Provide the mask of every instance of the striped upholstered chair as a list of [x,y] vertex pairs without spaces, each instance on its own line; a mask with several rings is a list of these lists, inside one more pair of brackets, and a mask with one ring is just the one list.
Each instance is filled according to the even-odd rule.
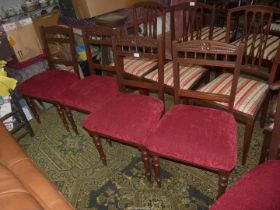
[[192,40],[206,40],[225,41],[226,31],[226,27],[219,27],[215,25],[216,17],[216,13],[217,11],[215,7],[209,4],[188,0],[181,3],[171,5],[170,10],[170,22],[171,40],[182,39],[183,41]]
[[[180,41],[195,40],[210,40],[223,41],[225,40],[226,30],[225,28],[219,27],[214,26],[215,12],[215,7],[213,6],[198,2],[188,1],[176,4],[174,1],[169,9],[170,13],[170,31],[166,33],[166,58],[171,59],[172,57],[172,41],[179,39]],[[208,72],[206,68],[196,65],[192,65],[180,66],[181,89],[192,89],[208,76]],[[165,64],[164,69],[164,78],[165,90],[170,93],[172,93],[174,88],[173,71],[173,63],[174,62],[170,61]],[[157,81],[158,79],[157,70],[155,70],[146,75],[145,78],[151,80]]]
[[[271,32],[273,17],[280,14],[280,10],[279,8],[260,5],[252,5],[248,6],[244,6],[236,8],[230,9],[228,13],[227,20],[227,25],[226,42],[232,42],[237,45],[244,41],[246,50],[247,49],[245,54],[244,67],[247,67],[249,69],[253,66],[257,66],[261,67],[269,63],[271,64],[275,56],[280,43],[280,37],[269,34]],[[243,19],[243,26],[241,31],[239,30],[240,26],[235,24],[235,25],[232,24],[232,20],[237,18],[235,17],[238,16],[238,20]],[[237,40],[230,40],[232,36]],[[232,34],[236,34],[233,36]]]
[[[274,62],[275,62],[271,69],[264,70],[262,61],[264,60],[265,51],[261,49],[267,46],[274,46],[268,44],[269,42],[265,40],[259,43],[262,47],[253,48],[254,44],[249,47],[247,38],[256,35],[244,35],[246,49],[243,58],[243,63],[241,69],[241,75],[239,78],[237,86],[237,90],[233,106],[233,112],[237,120],[245,124],[245,129],[243,147],[243,152],[242,163],[245,164],[251,140],[255,121],[260,111],[262,111],[261,120],[261,125],[263,125],[265,120],[270,97],[269,85],[274,81],[277,74],[278,66],[279,65],[278,60],[280,53],[279,42],[273,52]],[[231,90],[230,85],[233,79],[233,75],[229,72],[225,72],[206,85],[200,88],[200,91],[210,93],[218,93],[229,94]],[[257,10],[265,12],[263,14],[257,17],[263,17],[269,11],[274,11],[274,8],[265,8],[260,10],[264,6],[247,6],[239,8],[246,9],[246,15],[259,13],[257,12],[251,12]],[[221,103],[215,102],[208,105],[225,109],[229,106],[227,103]],[[270,37],[262,33],[263,38]],[[266,54],[266,56],[272,56],[272,54]],[[260,31],[264,32],[261,27]],[[267,42],[267,45],[263,44]],[[254,57],[255,55],[259,57]],[[235,11],[236,9],[231,10]]]
[[[158,39],[163,42],[165,35],[165,10],[166,10],[165,6],[159,3],[152,1],[146,1],[142,2],[135,3],[132,7],[133,18],[134,26],[134,36],[142,36],[154,39]],[[126,76],[137,80],[142,79],[144,75],[157,68],[159,62],[157,59],[141,58],[142,59],[137,58],[137,59],[132,56],[128,56],[124,58],[124,71]]]

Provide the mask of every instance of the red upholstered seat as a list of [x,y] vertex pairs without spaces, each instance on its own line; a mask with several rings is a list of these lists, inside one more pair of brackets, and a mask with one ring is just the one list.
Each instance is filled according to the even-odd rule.
[[153,127],[153,126],[157,124],[160,118],[163,111],[163,102],[157,99],[147,96],[135,94],[130,94],[122,94],[110,101],[104,105],[99,109],[88,116],[83,123],[84,128],[91,132],[95,133],[100,134],[118,139],[124,142],[133,143],[139,145],[143,145],[143,140],[149,133]]
[[29,79],[19,85],[19,91],[23,94],[27,96],[34,97],[44,100],[55,100],[56,95],[63,91],[75,82],[79,80],[78,76],[74,73],[66,71],[53,69],[51,69],[36,75]]
[[145,145],[150,152],[173,159],[199,165],[208,168],[212,168],[230,171],[235,167],[237,159],[237,128],[236,122],[233,116],[226,112],[214,109],[188,105],[176,105],[168,112],[163,116],[156,129],[146,141]]
[[72,85],[63,91],[56,95],[56,101],[64,105],[88,112],[92,112],[108,101],[116,97],[119,93],[117,82],[115,78],[106,76],[99,76],[93,75],[81,80],[77,81]]
[[258,166],[254,169],[244,176],[236,183],[223,195],[217,201],[211,208],[211,210],[273,210],[280,209],[280,160],[272,160]]

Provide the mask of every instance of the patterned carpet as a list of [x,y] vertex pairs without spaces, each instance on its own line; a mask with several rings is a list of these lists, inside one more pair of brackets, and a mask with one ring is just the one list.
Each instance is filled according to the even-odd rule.
[[[77,210],[111,210],[115,209],[146,210],[202,210],[207,209],[215,200],[217,189],[217,183],[218,179],[216,174],[192,167],[166,160],[161,160],[163,183],[162,188],[158,189],[154,181],[152,184],[147,182],[144,176],[144,171],[138,150],[134,148],[113,142],[113,147],[110,147],[106,141],[103,141],[104,149],[107,155],[108,162],[108,166],[104,167],[101,162],[88,134],[79,126],[80,136],[75,136],[74,134],[66,132],[59,119],[55,109],[51,108],[41,114],[42,122],[41,126],[32,120],[32,126],[35,132],[35,137],[32,138],[28,135],[20,139],[19,143],[39,166],[49,178],[72,204]],[[256,166],[259,157],[259,153],[263,138],[262,131],[259,127],[259,123],[256,123],[252,144],[246,166],[240,165],[240,159],[237,167],[232,174],[230,178],[230,184],[234,183],[239,177],[251,168]],[[78,125],[80,125],[85,115],[77,113],[73,113]],[[239,136],[242,136],[244,127],[239,125]],[[238,145],[241,145],[241,137]],[[239,155],[242,150],[239,147]]]

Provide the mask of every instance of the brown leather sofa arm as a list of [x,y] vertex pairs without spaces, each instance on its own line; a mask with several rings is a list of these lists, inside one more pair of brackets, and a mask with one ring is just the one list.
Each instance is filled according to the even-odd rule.
[[[0,176],[0,192],[9,192],[9,188],[6,186],[10,186],[12,191],[16,191],[16,196],[10,197],[0,196],[0,206],[4,206],[4,203],[7,207],[3,210],[10,210],[23,209],[23,204],[30,205],[32,202],[33,208],[26,208],[29,209],[41,209],[39,208],[34,208],[39,204],[43,209],[54,210],[72,210],[74,209],[71,205],[47,178],[26,154],[20,147],[15,140],[5,128],[2,122],[0,122],[0,169],[2,168],[4,172],[11,175],[7,176]],[[22,184],[22,187],[14,183],[18,182]]]

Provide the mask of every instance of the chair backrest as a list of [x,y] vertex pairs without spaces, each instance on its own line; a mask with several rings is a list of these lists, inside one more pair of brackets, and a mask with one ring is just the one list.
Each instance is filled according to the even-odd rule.
[[[164,55],[162,45],[162,40],[155,39],[151,39],[146,37],[134,36],[128,36],[126,37],[122,37],[118,39],[114,39],[113,51],[114,53],[115,61],[117,64],[117,73],[120,90],[123,91],[128,87],[133,88],[150,90],[158,93],[159,98],[163,100],[164,98],[163,86],[164,76]],[[158,63],[158,82],[152,82],[135,80],[129,77],[125,77],[124,66],[124,57],[133,57],[136,59],[146,58],[151,59],[157,59]]]
[[[227,25],[226,42],[235,41],[230,39],[230,37],[234,37],[234,39],[239,39],[235,42],[244,42],[246,51],[244,54],[243,66],[242,69],[248,73],[265,79],[269,79],[269,72],[260,71],[260,67],[265,66],[265,60],[267,60],[273,55],[279,46],[274,43],[277,43],[277,37],[273,37],[269,34],[274,14],[280,14],[280,9],[277,8],[259,5],[251,5],[230,9],[228,12],[227,21]],[[243,26],[241,32],[239,29],[239,24],[241,19],[243,19]],[[234,24],[232,24],[232,20],[234,20]]]
[[41,27],[41,31],[43,44],[44,46],[45,52],[49,65],[50,68],[65,69],[63,68],[74,70],[74,71],[80,78],[79,70],[79,66],[77,60],[77,54],[75,48],[75,41],[73,32],[72,28],[67,27],[63,26],[50,26],[48,27]]
[[[213,35],[213,30],[215,18],[215,7],[204,3],[196,2],[188,0],[178,4],[170,6],[170,22],[171,40],[174,40],[180,38],[184,41],[191,40],[206,39],[211,40]],[[205,27],[210,27],[206,29],[208,30],[203,31],[201,30]]]
[[[113,39],[114,37],[116,38],[120,37],[121,32],[119,28],[115,28],[113,29],[108,27],[102,26],[94,25],[92,26],[88,26],[83,28],[82,31],[83,35],[83,39],[85,46],[87,58],[88,66],[91,74],[96,74],[96,70],[102,70],[115,73],[116,71],[116,66],[114,63],[113,56],[106,55],[110,58],[109,59],[108,63],[106,63],[102,60],[98,63],[94,58],[98,56],[98,57],[102,56],[102,51],[106,48],[108,54],[112,54]],[[93,49],[98,47],[98,50]]]
[[237,31],[240,27],[240,25],[236,25],[240,23],[240,22],[232,24],[232,20],[237,17],[238,17],[239,22],[243,18],[242,22],[243,26],[241,32],[240,30],[241,35],[241,38],[244,38],[250,34],[260,33],[265,35],[268,34],[274,14],[278,14],[280,10],[274,7],[272,7],[261,5],[247,5],[243,6],[234,8],[228,10],[227,22],[227,26],[228,30],[226,41],[229,42],[231,37],[232,37],[231,33],[236,33]]
[[[165,33],[166,13],[166,9],[164,5],[160,3],[151,1],[143,1],[145,2],[141,2],[135,3],[132,7],[133,16],[134,22],[134,35],[142,35],[150,38],[157,39],[157,36],[160,35],[162,36],[162,40],[165,40]],[[140,34],[139,30],[139,26],[142,26],[142,30],[143,30]]]
[[[181,42],[173,41],[173,53],[174,57],[173,61],[174,77],[174,98],[175,104],[179,104],[182,97],[198,99],[206,100],[223,102],[228,104],[228,111],[232,112],[233,110],[234,101],[235,97],[240,70],[244,48],[243,43],[239,46],[234,45],[221,42],[214,41],[198,40],[191,40],[193,41]],[[221,67],[221,69],[228,69],[229,71],[233,71],[233,79],[231,85],[231,90],[229,95],[207,93],[201,92],[197,90],[184,90],[180,88],[180,82],[179,65],[187,65],[192,64],[207,67]]]

